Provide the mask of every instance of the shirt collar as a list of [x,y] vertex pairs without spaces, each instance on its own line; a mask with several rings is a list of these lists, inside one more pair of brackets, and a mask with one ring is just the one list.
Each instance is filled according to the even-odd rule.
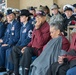
[[12,21],[9,23],[12,24],[14,22]]
[[23,27],[25,27],[27,23],[26,21],[24,24],[23,22]]

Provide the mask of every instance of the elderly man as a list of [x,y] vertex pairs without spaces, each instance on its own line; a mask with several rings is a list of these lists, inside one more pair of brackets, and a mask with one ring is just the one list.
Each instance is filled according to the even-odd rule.
[[15,19],[15,13],[12,12],[12,10],[7,10],[7,18],[9,23],[7,27],[6,32],[3,38],[1,39],[0,40],[1,45],[0,46],[0,71],[4,71],[5,70],[4,66],[5,68],[5,56],[6,50],[10,48],[15,45],[18,41],[20,36],[20,32],[21,24],[16,20]]
[[33,31],[32,38],[31,42],[27,45],[29,46],[25,46],[25,47],[21,49],[22,48],[17,48],[13,47],[12,54],[12,61],[14,64],[14,71],[15,75],[19,75],[19,61],[21,55],[22,57],[20,61],[20,65],[22,66],[22,74],[24,75],[28,75],[30,66],[32,60],[32,56],[39,56],[42,51],[44,46],[50,39],[50,35],[49,28],[50,28],[48,23],[46,21],[46,14],[42,11],[38,11],[37,14],[36,18],[36,22],[35,27]]

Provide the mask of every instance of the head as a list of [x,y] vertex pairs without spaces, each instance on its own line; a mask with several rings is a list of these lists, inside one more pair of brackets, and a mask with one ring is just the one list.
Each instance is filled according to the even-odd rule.
[[30,7],[29,10],[30,13],[33,14],[34,17],[36,15],[36,11],[34,7]]
[[61,34],[62,30],[62,24],[58,23],[60,22],[54,22],[56,23],[51,23],[50,26],[50,35],[52,38],[56,38]]
[[51,7],[52,14],[56,15],[57,13],[58,15],[59,10],[59,6],[58,5],[54,3]]
[[28,21],[28,17],[26,16],[20,16],[20,22],[24,23]]
[[45,6],[44,9],[43,9],[46,14],[50,14],[50,10],[48,6]]
[[13,11],[12,13],[12,10],[8,9],[10,10],[7,10],[7,21],[9,22],[13,21],[16,17],[16,15]]
[[40,20],[43,24],[46,20],[46,15],[44,11],[41,10],[37,12],[36,21],[39,21]]
[[19,17],[20,13],[20,10],[18,9],[13,9],[13,12],[16,14],[16,18]]
[[71,17],[73,13],[73,11],[69,10],[67,10],[64,12],[67,18]]
[[67,18],[71,17],[74,11],[74,9],[72,5],[65,5],[63,8],[65,14]]
[[22,9],[20,15],[20,21],[23,23],[27,22],[27,20],[28,22],[30,18],[30,14],[28,10],[26,9]]
[[59,9],[55,8],[51,10],[52,14],[54,15],[58,14],[58,10]]

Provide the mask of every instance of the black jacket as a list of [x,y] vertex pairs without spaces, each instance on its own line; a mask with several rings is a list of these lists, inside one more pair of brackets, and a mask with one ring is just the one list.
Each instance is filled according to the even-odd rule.
[[63,21],[63,26],[64,30],[67,30],[67,26],[70,25],[75,25],[75,23],[76,19],[74,15],[72,15],[68,20],[67,16]]

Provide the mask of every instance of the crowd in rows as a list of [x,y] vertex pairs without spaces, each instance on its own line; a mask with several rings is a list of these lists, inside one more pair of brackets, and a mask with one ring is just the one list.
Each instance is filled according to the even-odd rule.
[[[72,5],[68,4],[63,6],[63,12],[61,12],[59,11],[60,7],[55,3],[54,3],[49,10],[48,6],[44,6],[40,5],[40,9],[36,11],[34,7],[29,7],[28,9],[24,9],[16,11],[12,11],[12,9],[8,9],[5,17],[1,12],[0,15],[0,72],[2,72],[6,71],[7,72],[3,75],[20,75],[19,69],[21,66],[22,70],[22,75],[59,75],[76,75],[76,25],[76,4]],[[71,28],[71,32],[70,37],[71,37],[71,41],[68,40],[68,38],[65,38],[68,36],[67,29],[68,26],[72,26],[71,25],[75,27],[73,28]],[[50,15],[50,10],[52,13],[52,15]]]

